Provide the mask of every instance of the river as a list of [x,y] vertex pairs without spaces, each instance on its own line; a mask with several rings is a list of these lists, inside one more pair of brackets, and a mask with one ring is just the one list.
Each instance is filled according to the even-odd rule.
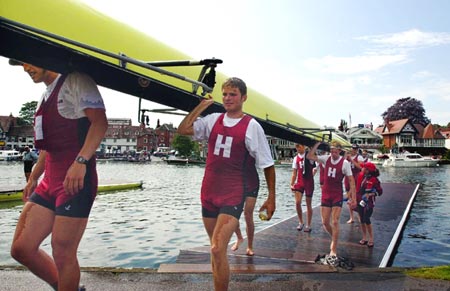
[[[180,250],[209,244],[201,219],[199,192],[204,170],[203,166],[183,166],[169,165],[156,159],[150,163],[145,164],[105,161],[98,162],[98,170],[100,182],[117,181],[144,181],[143,189],[139,189],[97,196],[86,231],[79,248],[79,257],[80,265],[86,267],[123,267],[156,268],[162,263],[174,262]],[[450,165],[444,165],[436,168],[409,169],[405,168],[380,168],[382,182],[413,183],[420,183],[420,188],[392,265],[401,267],[433,266],[450,264]],[[261,222],[255,215],[256,231],[295,215],[294,200],[289,187],[291,170],[289,166],[276,167],[277,183],[277,210],[271,222]],[[0,265],[18,265],[9,255],[12,237],[22,205],[0,208],[1,225],[0,234]],[[4,188],[15,185],[23,185],[23,175],[22,164],[18,162],[0,162],[0,185]],[[263,177],[262,185],[256,209],[260,206],[267,193]],[[312,205],[319,205],[319,197],[317,184]],[[50,238],[44,241],[44,249],[50,250]],[[341,215],[348,216],[346,208]],[[245,223],[242,216],[241,223]]]

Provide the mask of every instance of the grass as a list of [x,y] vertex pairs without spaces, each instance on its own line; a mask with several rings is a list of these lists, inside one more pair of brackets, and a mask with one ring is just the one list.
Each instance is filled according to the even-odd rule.
[[446,265],[448,266],[427,267],[415,269],[407,270],[406,273],[407,275],[420,278],[429,279],[446,280],[450,281],[450,265]]

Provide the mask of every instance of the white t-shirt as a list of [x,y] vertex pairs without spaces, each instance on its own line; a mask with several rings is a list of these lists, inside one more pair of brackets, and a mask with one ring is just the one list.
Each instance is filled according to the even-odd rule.
[[[343,174],[346,176],[352,176],[352,173],[350,163],[349,161],[345,159],[343,162],[342,169]],[[321,156],[317,156],[319,163],[323,164],[325,167],[326,161],[332,156],[330,155],[319,155]],[[333,160],[331,157],[331,164],[334,165],[338,164],[343,157],[341,155],[337,160]]]
[[[297,164],[296,159],[297,161],[297,157],[298,155],[303,161],[303,165],[306,158],[305,155],[306,157],[306,152],[303,154],[297,153],[297,156],[295,157],[293,158],[292,167],[293,169],[297,169]],[[314,163],[314,161],[312,160],[308,160],[312,166]]]
[[[252,119],[250,120],[245,136],[245,144],[247,149],[252,157],[255,158],[255,163],[256,167],[263,169],[274,165],[274,163],[266,136],[260,124],[256,120]],[[214,125],[219,117],[223,113],[213,113],[196,120],[193,125],[194,132],[193,139],[198,141],[203,140],[208,140]],[[242,118],[234,119],[236,118],[229,118],[226,113],[223,120],[225,127],[232,127],[238,123]]]
[[[57,101],[58,111],[62,117],[69,119],[76,119],[85,117],[84,109],[88,108],[99,109],[105,109],[102,97],[94,80],[87,75],[79,72],[74,72],[67,75],[67,76],[59,92]],[[39,108],[43,100],[47,100],[50,96],[58,81],[61,76],[60,74],[46,89],[36,107]]]

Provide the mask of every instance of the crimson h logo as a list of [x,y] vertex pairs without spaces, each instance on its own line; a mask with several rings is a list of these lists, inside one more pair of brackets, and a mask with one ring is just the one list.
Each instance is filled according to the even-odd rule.
[[223,149],[223,154],[221,155],[225,158],[230,158],[231,149],[233,138],[229,136],[225,137],[225,142],[223,142],[224,138],[224,136],[220,134],[218,134],[215,145],[214,151],[214,155],[219,156],[220,154],[220,150]]

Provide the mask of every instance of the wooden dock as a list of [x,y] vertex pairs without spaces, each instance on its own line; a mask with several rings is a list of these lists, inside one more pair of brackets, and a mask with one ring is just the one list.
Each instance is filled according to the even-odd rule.
[[[308,233],[296,230],[298,220],[296,215],[261,231],[255,234],[254,245],[255,256],[251,257],[245,255],[246,247],[246,239],[236,252],[228,250],[228,256],[232,273],[270,273],[313,272],[328,272],[334,268],[313,263],[317,256],[329,253],[330,237],[321,227],[320,207],[315,207],[313,217],[312,232]],[[374,233],[374,247],[370,248],[365,245],[360,245],[361,234],[359,223],[347,224],[348,214],[347,207],[343,208],[340,223],[340,233],[338,247],[338,255],[353,261],[355,268],[381,268],[389,266],[391,260],[419,187],[417,184],[382,183],[384,194],[377,199],[374,213],[371,219]],[[204,273],[211,272],[209,247],[199,247],[186,250],[181,250],[175,264],[162,264],[157,272],[168,273]],[[359,217],[355,212],[355,218]]]

